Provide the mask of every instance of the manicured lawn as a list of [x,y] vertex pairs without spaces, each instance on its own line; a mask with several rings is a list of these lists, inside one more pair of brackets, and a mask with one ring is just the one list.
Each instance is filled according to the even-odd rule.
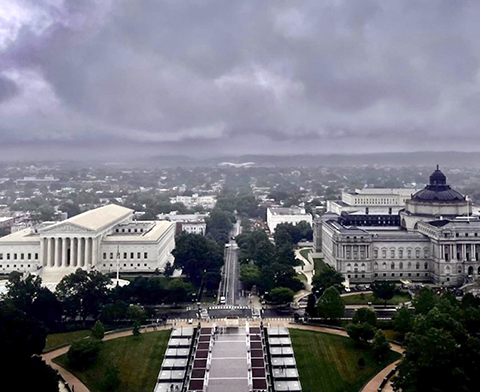
[[299,252],[307,261],[308,259],[308,254],[311,253],[311,249],[303,249]]
[[152,391],[155,385],[157,376],[160,369],[164,354],[170,335],[170,331],[159,331],[157,332],[145,333],[137,337],[133,336],[110,340],[104,342],[98,357],[94,364],[90,369],[83,371],[74,370],[69,368],[67,361],[66,354],[55,359],[54,361],[67,369],[77,376],[92,392],[104,392],[103,384],[108,367],[116,367],[119,372],[119,376],[121,383],[118,390],[124,392],[135,392]]
[[91,334],[91,330],[79,330],[77,331],[67,332],[47,335],[47,337],[45,349],[48,349],[60,346],[60,345],[69,344],[73,342],[81,339]]
[[[359,294],[350,295],[342,297],[346,305],[351,305],[355,304],[362,305],[366,305],[370,302],[379,305],[383,305],[385,301],[378,299],[374,298],[373,293],[357,293]],[[394,305],[398,305],[406,302],[411,301],[411,297],[405,293],[397,294],[390,300],[386,304]]]
[[[381,364],[377,363],[373,357],[370,349],[359,346],[351,339],[325,333],[290,329],[291,337],[303,392],[357,392],[364,384],[389,363],[398,358],[399,354],[392,352],[390,358]],[[365,361],[365,367],[359,367],[358,361],[362,356]]]
[[322,271],[328,268],[329,268],[325,263],[322,258],[315,258],[313,259],[314,263],[315,274],[318,274]]

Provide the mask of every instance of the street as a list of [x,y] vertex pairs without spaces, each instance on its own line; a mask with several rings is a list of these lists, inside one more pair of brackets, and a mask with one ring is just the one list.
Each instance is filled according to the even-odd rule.
[[238,257],[239,248],[234,239],[237,235],[241,233],[241,225],[239,219],[235,224],[232,230],[229,243],[225,247],[225,260],[223,278],[222,293],[221,295],[225,297],[225,305],[245,305],[245,299],[242,295],[242,290],[240,280]]

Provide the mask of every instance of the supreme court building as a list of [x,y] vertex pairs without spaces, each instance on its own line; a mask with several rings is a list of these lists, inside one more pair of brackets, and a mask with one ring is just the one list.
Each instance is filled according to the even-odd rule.
[[14,271],[25,272],[38,272],[43,277],[53,276],[57,280],[78,268],[95,269],[104,272],[116,271],[118,261],[121,272],[152,272],[157,269],[162,271],[168,261],[173,262],[172,252],[175,247],[175,224],[167,221],[135,221],[134,210],[112,204],[88,211],[61,222],[45,222],[35,227],[22,230],[0,238],[0,272],[7,273]]

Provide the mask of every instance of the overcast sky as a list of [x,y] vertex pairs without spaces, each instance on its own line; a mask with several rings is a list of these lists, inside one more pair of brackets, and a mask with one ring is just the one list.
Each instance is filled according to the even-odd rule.
[[263,0],[2,0],[0,5],[0,154],[4,157],[114,157],[159,154],[211,155],[257,153],[271,154],[440,150],[479,150],[480,134],[480,2],[457,0],[351,0],[273,1]]

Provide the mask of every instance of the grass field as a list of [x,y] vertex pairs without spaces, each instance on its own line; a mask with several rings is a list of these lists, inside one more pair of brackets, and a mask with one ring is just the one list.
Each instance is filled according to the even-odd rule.
[[322,258],[315,258],[313,259],[314,263],[315,274],[319,274],[322,271],[328,268],[328,267],[325,263]]
[[[384,304],[384,301],[379,299],[374,298],[373,293],[357,293],[359,294],[350,295],[342,297],[343,300],[346,305],[366,305],[370,302],[380,305]],[[411,297],[405,293],[397,294],[390,300],[386,304],[394,305],[398,305],[406,302],[411,301]]]
[[90,335],[91,331],[89,330],[79,330],[77,331],[67,332],[47,335],[45,350],[49,349],[60,346],[60,345],[69,344]]
[[311,249],[303,249],[299,252],[307,261],[308,259],[308,254],[311,253]]
[[89,369],[85,371],[78,371],[70,369],[67,362],[66,354],[59,357],[53,361],[67,369],[77,376],[92,392],[104,392],[103,382],[108,369],[113,367],[118,369],[121,383],[118,390],[124,392],[135,392],[152,391],[155,385],[157,376],[160,369],[164,354],[170,335],[170,331],[157,331],[159,332],[145,333],[137,337],[131,336],[116,339],[104,342],[98,357],[93,366]]
[[[362,386],[366,382],[389,363],[398,358],[399,354],[392,352],[388,360],[380,364],[375,361],[370,350],[356,345],[353,340],[339,336],[316,332],[290,329],[291,337],[303,392],[357,392]],[[365,367],[359,367],[358,361],[362,356],[365,361]]]

